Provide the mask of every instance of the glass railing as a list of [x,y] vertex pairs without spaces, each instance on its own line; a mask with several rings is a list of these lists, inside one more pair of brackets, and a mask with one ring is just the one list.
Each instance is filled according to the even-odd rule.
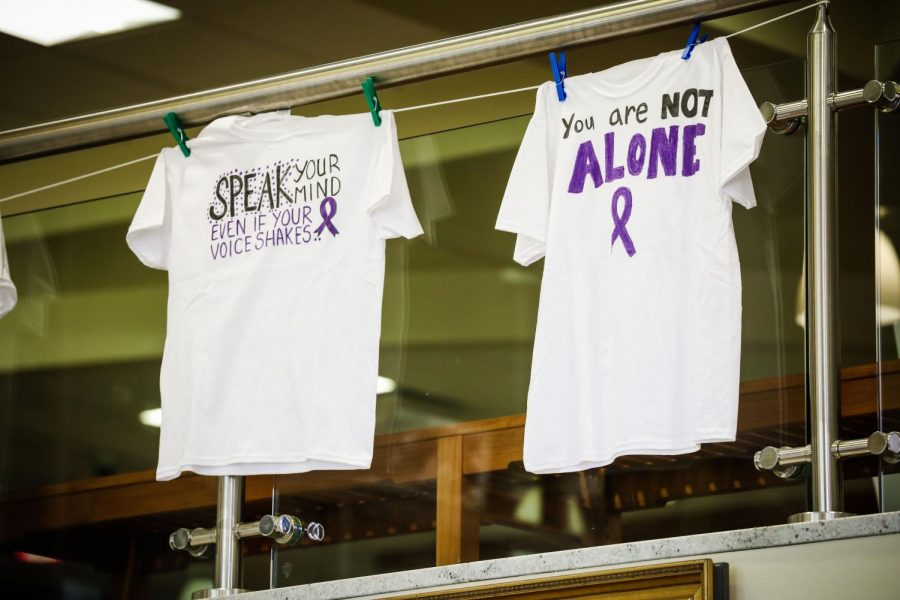
[[[783,523],[790,514],[804,510],[804,485],[755,472],[752,454],[764,445],[793,445],[805,437],[803,398],[804,334],[797,322],[797,299],[803,255],[803,136],[769,138],[753,169],[759,207],[751,211],[735,208],[734,219],[744,282],[742,385],[738,441],[732,444],[712,444],[691,455],[623,457],[607,468],[541,477],[526,472],[522,464],[522,434],[542,266],[521,267],[512,261],[514,237],[494,230],[499,200],[529,116],[525,116],[407,139],[401,144],[407,176],[427,233],[425,239],[395,243],[389,253],[381,352],[381,374],[397,382],[395,390],[378,398],[379,433],[440,427],[417,437],[388,435],[379,450],[390,464],[354,488],[341,490],[323,504],[316,474],[277,477],[275,504],[322,505],[313,515],[347,511],[323,545],[275,550],[272,574],[277,586],[379,573],[385,563],[424,566],[655,538],[763,525]],[[802,94],[803,61],[793,61],[745,71],[745,78],[758,99],[783,101]],[[450,446],[459,439],[461,457],[445,483],[432,467],[440,445]],[[390,511],[376,517],[378,506],[390,507],[397,492],[428,510]],[[439,504],[428,553],[422,553],[422,514],[434,516],[435,493]],[[441,504],[442,489],[462,489],[458,503]],[[444,510],[455,519],[451,528],[441,527]],[[345,552],[355,558],[348,563],[333,559]],[[363,499],[351,510],[356,493]]]
[[[862,430],[871,429],[885,432],[900,431],[900,389],[896,386],[900,376],[900,265],[896,245],[900,238],[900,194],[897,190],[900,183],[900,174],[894,166],[896,155],[893,151],[900,150],[900,120],[897,115],[875,113],[875,187],[875,269],[875,324],[878,358],[878,383],[877,414],[865,420]],[[874,479],[879,496],[881,511],[900,511],[900,465],[882,461],[869,460],[869,471],[880,472],[880,476]],[[900,81],[900,39],[875,45],[876,77],[880,80]]]
[[[786,481],[753,468],[752,454],[764,446],[802,445],[806,439],[802,266],[804,257],[804,135],[768,136],[752,170],[759,207],[732,213],[743,277],[742,376],[737,440],[685,455],[622,457],[608,467],[563,475],[532,476],[522,466],[522,437],[543,263],[521,268],[512,259],[514,236],[494,230],[500,199],[530,115],[510,110],[507,117],[403,138],[400,152],[424,237],[388,242],[373,469],[247,478],[245,521],[275,512],[295,514],[325,525],[325,541],[283,548],[261,539],[244,541],[244,586],[255,590],[468,561],[782,523],[807,507],[804,480]],[[210,527],[215,521],[215,480],[188,475],[167,483],[154,482],[158,437],[159,367],[166,330],[166,274],[142,267],[123,241],[141,194],[132,193],[4,218],[11,270],[21,294],[17,309],[0,321],[0,487],[0,571],[13,585],[50,598],[61,589],[87,590],[85,597],[103,597],[140,588],[144,597],[176,598],[212,584],[212,563],[167,548],[167,534],[179,527]],[[842,435],[854,438],[897,427],[895,388],[900,369],[893,321],[881,320],[876,343],[871,325],[872,264],[858,261],[859,248],[842,240],[842,322],[845,326]],[[844,468],[847,509],[859,513],[898,508],[897,467],[857,458]],[[748,55],[759,57],[743,74],[756,100],[779,102],[803,98],[803,60],[768,63],[772,52],[749,45]],[[879,122],[881,236],[891,240],[889,145],[896,123],[885,116]],[[861,161],[870,161],[866,135],[842,120],[841,143],[855,145]],[[869,222],[843,212],[841,228],[866,241]],[[882,270],[880,294],[892,293]]]

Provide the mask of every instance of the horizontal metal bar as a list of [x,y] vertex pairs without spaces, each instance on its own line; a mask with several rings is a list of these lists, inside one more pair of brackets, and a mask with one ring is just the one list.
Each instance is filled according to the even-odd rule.
[[837,458],[841,459],[866,455],[870,455],[868,440],[867,438],[852,440],[840,440],[835,442],[832,446],[832,454]]
[[900,433],[894,431],[885,433],[885,432],[876,431],[867,438],[845,441],[836,441],[832,446],[832,454],[838,459],[861,456],[880,456],[889,462],[895,462],[900,454]]
[[[216,542],[216,528],[197,528],[190,530],[187,538],[182,538],[181,546],[176,549],[184,549],[187,547],[198,547],[208,545],[214,545]],[[260,536],[259,521],[248,523],[239,523],[236,528],[236,534],[239,539]]]
[[545,18],[291,72],[277,76],[166,99],[0,132],[0,162],[108,143],[167,131],[161,119],[168,112],[175,111],[185,126],[203,125],[221,116],[286,108],[360,93],[360,82],[369,76],[374,76],[380,87],[427,79],[484,66],[510,61],[552,50],[641,33],[702,18],[706,19],[787,2],[783,0],[631,0],[558,16]]
[[[324,529],[321,524],[313,522],[304,523],[298,517],[291,515],[267,515],[258,521],[246,523],[237,523],[233,529],[236,539],[242,539],[261,536],[270,538],[281,544],[295,544],[304,536],[313,541],[322,541],[324,537]],[[174,550],[186,550],[199,549],[218,544],[217,533],[217,528],[197,528],[190,530],[181,527],[170,535],[170,547]]]
[[[835,458],[840,459],[862,456],[880,456],[891,462],[896,462],[900,457],[900,433],[894,431],[885,433],[877,430],[867,438],[862,438],[851,440],[837,440],[831,446],[831,453]],[[770,470],[775,471],[780,468],[802,465],[811,461],[811,446],[807,445],[800,447],[786,447],[776,448],[772,446],[767,447],[755,453],[754,462],[757,470]]]
[[808,444],[804,446],[795,448],[789,447],[776,448],[771,446],[765,448],[754,455],[754,462],[758,470],[773,470],[779,467],[783,467],[804,464],[810,462],[811,456],[811,448]]
[[259,521],[256,521],[248,523],[240,523],[237,525],[236,532],[238,538],[243,539],[251,537],[256,537],[260,535]]
[[[836,110],[841,110],[867,104],[874,105],[884,111],[891,111],[897,109],[898,87],[894,81],[885,81],[871,80],[862,88],[832,94],[829,98],[829,105]],[[808,107],[806,99],[778,104],[766,102],[760,106],[760,110],[767,123],[771,125],[806,116]]]
[[207,545],[211,545],[216,543],[216,528],[196,528],[190,531],[189,545],[195,547]]

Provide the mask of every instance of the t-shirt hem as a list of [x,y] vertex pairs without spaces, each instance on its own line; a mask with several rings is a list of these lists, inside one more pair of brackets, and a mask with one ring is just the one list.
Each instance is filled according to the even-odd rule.
[[347,457],[332,455],[320,455],[304,457],[235,457],[220,459],[187,459],[174,466],[158,467],[156,477],[159,482],[174,479],[188,471],[201,475],[219,476],[228,475],[239,476],[292,474],[303,473],[315,470],[344,470],[367,469],[371,467],[372,457]]
[[[518,237],[513,257],[514,261],[523,266],[529,266],[545,256],[546,250],[545,242],[540,239],[540,237],[529,231],[525,228],[513,222],[499,219],[495,226],[495,230],[515,233]],[[529,246],[523,248],[522,239],[525,238],[532,242]]]
[[129,248],[138,258],[147,267],[159,270],[168,270],[167,265],[156,257],[148,253],[143,250],[140,235],[153,232],[161,227],[161,224],[149,223],[133,223],[126,235],[126,242]]
[[540,236],[535,234],[537,232],[530,231],[529,228],[523,226],[517,223],[503,219],[498,219],[495,225],[495,229],[499,231],[504,231],[509,233],[522,234],[540,241]]
[[736,430],[732,429],[733,430],[710,430],[697,432],[697,443],[701,444],[712,443],[727,443],[736,441]]
[[399,238],[401,237],[410,240],[414,239],[424,234],[424,230],[419,223],[417,227],[392,228],[386,227],[386,231],[381,235],[381,239],[387,240]]
[[525,468],[529,473],[540,474],[574,472],[592,468],[606,467],[620,457],[634,455],[672,455],[692,453],[700,449],[700,442],[692,442],[680,441],[658,446],[653,446],[641,444],[625,446],[614,449],[608,454],[600,456],[594,455],[584,455],[551,463],[533,464],[526,463]]
[[0,317],[4,316],[7,314],[16,306],[18,297],[16,288],[12,281],[0,277]]
[[[757,158],[757,154],[752,149],[745,153],[731,166],[725,172],[720,189],[724,192],[725,187],[733,180]],[[757,202],[755,196],[747,199],[739,199],[731,198],[746,209],[749,210],[757,206]]]

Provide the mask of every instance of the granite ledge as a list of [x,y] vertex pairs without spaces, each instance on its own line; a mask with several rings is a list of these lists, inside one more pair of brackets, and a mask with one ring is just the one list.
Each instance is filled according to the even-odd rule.
[[248,593],[231,597],[250,600],[334,600],[383,594],[402,594],[429,588],[530,575],[543,574],[595,567],[608,567],[644,561],[782,546],[900,533],[900,512],[887,513],[844,518],[836,521],[781,525],[594,547],[491,560],[303,585]]

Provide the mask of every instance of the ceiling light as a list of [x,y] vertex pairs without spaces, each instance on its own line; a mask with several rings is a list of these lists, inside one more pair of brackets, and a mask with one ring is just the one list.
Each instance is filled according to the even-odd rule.
[[139,419],[141,423],[148,426],[160,428],[162,417],[161,408],[156,408],[145,410],[139,413]]
[[0,0],[0,31],[47,47],[75,40],[89,38],[179,19],[182,13],[177,9],[147,0],[43,0]]
[[390,393],[396,390],[397,386],[396,381],[392,379],[382,376],[378,376],[377,380],[376,391],[377,395],[386,394]]

